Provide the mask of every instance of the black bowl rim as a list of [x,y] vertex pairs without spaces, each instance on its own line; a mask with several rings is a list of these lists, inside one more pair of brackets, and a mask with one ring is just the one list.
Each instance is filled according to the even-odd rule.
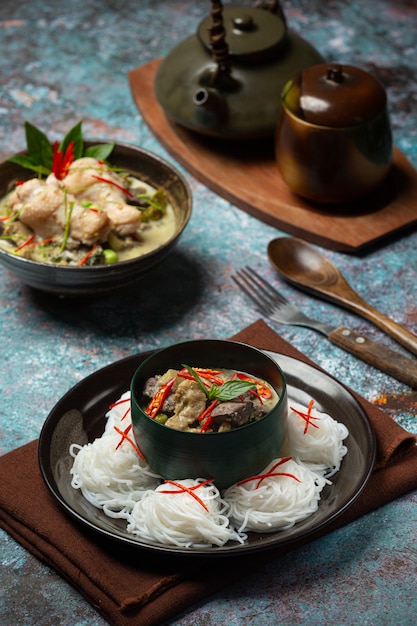
[[[240,346],[247,350],[255,353],[271,363],[280,374],[282,379],[283,386],[280,396],[272,383],[267,382],[274,388],[278,396],[278,401],[268,412],[259,419],[254,422],[249,423],[232,430],[220,433],[216,432],[209,432],[204,434],[205,437],[210,436],[224,437],[233,435],[236,430],[242,431],[252,427],[261,422],[270,415],[271,411],[275,411],[287,397],[286,391],[287,387],[286,377],[281,367],[267,354],[261,350],[255,347],[245,343],[226,339],[196,339],[175,343],[157,350],[148,356],[137,368],[132,377],[130,388],[132,401],[134,401],[144,418],[155,424],[155,428],[159,428],[167,430],[166,426],[155,421],[143,411],[137,398],[135,387],[134,388],[136,376],[147,363],[162,353],[170,349],[197,343],[206,344],[210,343],[212,344],[216,343]],[[189,438],[201,437],[201,433],[169,429],[178,434],[173,436],[189,436]]]

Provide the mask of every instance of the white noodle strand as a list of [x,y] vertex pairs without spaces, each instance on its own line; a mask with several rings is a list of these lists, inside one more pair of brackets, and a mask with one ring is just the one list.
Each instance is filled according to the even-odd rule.
[[[287,529],[309,516],[317,510],[321,491],[328,481],[322,476],[301,465],[290,459],[275,468],[274,473],[286,473],[297,477],[299,481],[290,476],[281,475],[267,477],[260,481],[256,479],[233,485],[224,492],[223,496],[230,507],[230,518],[233,524],[238,527],[238,532],[244,532],[250,530],[261,532],[270,532]],[[260,475],[268,473],[281,459],[274,459]]]
[[311,422],[307,427],[307,432],[304,432],[306,428],[306,421],[296,411],[307,414],[308,409],[297,402],[290,401],[287,428],[287,439],[281,451],[281,455],[290,456],[314,471],[323,473],[329,476],[339,471],[342,460],[348,450],[343,442],[350,433],[344,424],[338,422],[329,415],[321,412],[313,407],[310,411]]
[[73,488],[80,489],[84,497],[95,506],[103,509],[105,513],[111,517],[126,518],[134,505],[148,489],[153,489],[160,484],[161,478],[153,472],[138,455],[134,447],[126,440],[118,447],[122,436],[114,430],[114,424],[124,430],[131,422],[129,415],[121,422],[121,418],[125,413],[130,404],[124,403],[109,410],[109,416],[105,431],[101,437],[83,446],[72,444],[70,448],[70,453],[74,460],[71,470],[72,479],[71,484]]
[[[111,518],[121,518],[127,520],[127,531],[144,540],[186,548],[207,548],[221,546],[230,541],[245,543],[247,531],[268,532],[287,529],[317,511],[322,489],[331,482],[327,478],[338,471],[347,449],[343,442],[349,433],[347,427],[313,407],[310,411],[311,421],[305,433],[306,422],[296,411],[307,414],[308,408],[290,400],[287,436],[280,457],[293,457],[275,467],[274,473],[287,474],[246,481],[231,486],[221,494],[213,483],[198,486],[204,479],[174,481],[186,488],[191,488],[199,500],[186,491],[175,493],[180,487],[162,481],[139,456],[134,446],[128,440],[122,440],[115,428],[124,431],[131,425],[130,408],[130,392],[126,391],[105,415],[107,419],[103,435],[94,441],[83,446],[72,444],[69,452],[74,459],[71,484],[73,488],[80,489],[84,497]],[[267,474],[282,458],[273,460],[259,475]]]
[[[192,496],[187,492],[175,493],[179,489],[173,484],[162,484],[153,491],[148,491],[134,507],[128,520],[128,531],[144,539],[161,543],[165,545],[173,545],[186,548],[191,547],[200,547],[221,546],[232,539],[243,543],[246,537],[238,533],[231,527],[228,515],[228,506],[213,483],[209,483],[193,491],[206,506],[207,510]],[[201,480],[186,479],[174,482],[189,488],[199,484]],[[172,493],[162,493],[168,490]]]

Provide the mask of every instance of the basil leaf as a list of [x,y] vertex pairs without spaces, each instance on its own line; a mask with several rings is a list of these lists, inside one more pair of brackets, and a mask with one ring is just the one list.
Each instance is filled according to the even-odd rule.
[[84,148],[82,133],[82,122],[80,121],[72,128],[68,132],[60,143],[59,150],[65,153],[71,141],[73,142],[74,150],[74,160],[81,158],[83,156]]
[[256,384],[247,381],[237,380],[229,380],[219,387],[215,385],[212,386],[209,391],[209,399],[217,399],[221,401],[226,401],[231,400],[245,393],[251,389],[256,389]]
[[44,133],[28,122],[25,122],[25,130],[28,153],[36,164],[44,167],[50,172],[52,167],[53,149],[48,139]]
[[[39,175],[43,175],[48,176],[52,170],[53,158],[53,147],[45,134],[36,127],[25,121],[25,129],[27,149],[28,155],[15,155],[7,160],[28,169],[34,171]],[[88,156],[104,162],[114,149],[115,143],[104,143],[89,147],[84,150],[84,145],[82,133],[82,122],[80,121],[74,127],[70,129],[61,142],[58,149],[65,154],[70,143],[73,142],[74,160],[78,159],[84,156]]]
[[209,395],[209,391],[208,390],[204,384],[201,379],[192,367],[188,366],[189,365],[182,364],[182,368],[183,366],[191,375],[196,381],[207,396]]
[[85,151],[84,156],[92,157],[100,161],[105,161],[109,155],[110,155],[114,148],[115,143],[108,143],[104,144],[100,144],[88,147]]
[[51,172],[45,167],[36,163],[34,159],[27,155],[15,155],[6,160],[10,162],[17,164],[26,169],[34,171],[40,175],[47,175]]

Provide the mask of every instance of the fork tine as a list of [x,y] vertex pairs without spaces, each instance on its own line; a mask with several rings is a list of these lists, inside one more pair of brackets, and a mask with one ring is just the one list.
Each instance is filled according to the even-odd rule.
[[260,312],[267,317],[279,323],[307,327],[328,336],[333,329],[333,327],[305,315],[295,304],[290,302],[273,287],[265,281],[252,269],[247,266],[244,269],[238,270],[232,278],[236,283],[248,296],[256,305]]
[[244,269],[238,270],[232,278],[238,285],[255,303],[263,314],[269,315],[274,312],[275,308],[288,304],[288,301],[271,286],[267,283],[253,270],[246,266]]
[[260,311],[262,313],[267,316],[271,313],[271,306],[262,299],[256,294],[252,291],[250,285],[248,285],[248,280],[247,276],[243,270],[238,270],[235,275],[232,276],[232,279],[242,290],[254,303]]

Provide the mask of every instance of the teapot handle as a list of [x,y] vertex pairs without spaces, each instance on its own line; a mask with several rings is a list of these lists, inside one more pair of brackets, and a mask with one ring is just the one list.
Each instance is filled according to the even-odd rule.
[[215,84],[221,77],[230,76],[231,72],[231,61],[229,53],[229,49],[225,37],[225,31],[223,23],[223,6],[221,0],[211,0],[211,4],[212,4],[210,13],[211,21],[209,28],[210,42],[213,61],[217,64],[217,68],[211,78],[211,83]]
[[[216,65],[215,71],[211,74],[209,82],[211,86],[222,85],[230,89],[234,88],[235,82],[232,76],[232,63],[226,38],[226,33],[223,21],[223,5],[221,0],[211,0],[210,23],[208,30],[211,50],[211,56]],[[267,10],[277,15],[282,21],[285,28],[287,25],[286,19],[279,0],[265,1],[267,0],[257,0],[255,7],[263,10]]]

